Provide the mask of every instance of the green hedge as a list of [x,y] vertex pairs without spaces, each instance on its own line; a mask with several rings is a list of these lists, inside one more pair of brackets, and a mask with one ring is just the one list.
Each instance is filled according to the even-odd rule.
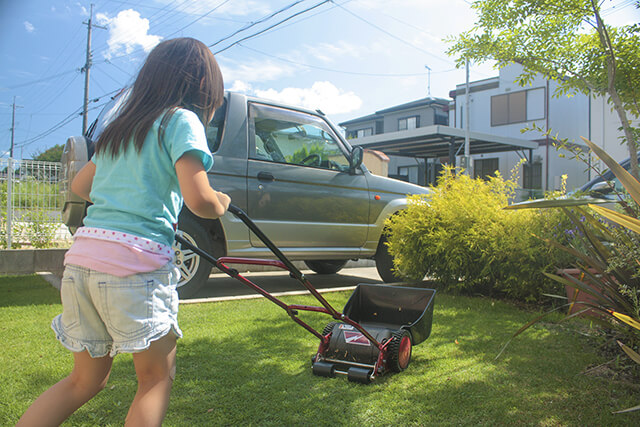
[[500,175],[487,179],[473,179],[466,175],[456,174],[453,168],[445,168],[432,192],[426,195],[410,196],[409,208],[387,221],[389,249],[394,258],[395,267],[404,275],[416,279],[429,276],[439,281],[446,287],[472,293],[490,294],[531,302],[540,300],[543,293],[555,293],[559,285],[543,275],[542,271],[554,271],[557,266],[567,262],[566,256],[543,242],[540,237],[564,238],[566,220],[561,213],[554,210],[528,210],[508,211],[503,209],[514,196],[516,187],[515,178],[504,180]]

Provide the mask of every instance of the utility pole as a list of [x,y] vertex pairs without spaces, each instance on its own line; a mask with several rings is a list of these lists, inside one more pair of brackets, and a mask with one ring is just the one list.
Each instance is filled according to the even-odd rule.
[[12,158],[14,157],[14,150],[15,130],[15,114],[16,108],[22,108],[21,106],[17,106],[16,103],[16,97],[14,96],[12,108],[12,117],[11,134],[11,138],[10,153],[9,157]]
[[104,29],[106,29],[106,27],[93,24],[92,21],[94,4],[91,4],[90,11],[90,15],[88,21],[83,23],[87,25],[87,37],[86,60],[85,66],[80,70],[85,73],[84,95],[83,112],[82,135],[86,134],[88,123],[88,114],[89,92],[90,69],[92,64],[91,42],[92,28],[94,27]]
[[428,71],[428,88],[427,86],[428,92],[428,97],[431,97],[430,86],[430,82],[431,68],[427,65],[425,65],[425,67]]

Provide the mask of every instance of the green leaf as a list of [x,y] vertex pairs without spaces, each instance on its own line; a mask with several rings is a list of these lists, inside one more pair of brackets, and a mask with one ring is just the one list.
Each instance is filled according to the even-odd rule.
[[574,198],[566,196],[565,197],[556,199],[542,199],[530,200],[512,204],[508,206],[504,207],[504,209],[523,209],[546,208],[572,207],[579,206],[586,206],[592,204],[598,204],[611,203],[611,201],[606,199],[590,198],[592,197]]
[[631,230],[635,232],[640,234],[640,220],[620,213],[604,207],[589,205],[594,211],[610,220]]
[[639,364],[640,364],[640,354],[639,354],[629,347],[627,346],[623,343],[618,340],[617,341],[618,344],[626,354],[635,362]]
[[640,410],[640,405],[630,408],[628,408],[624,410],[618,411],[613,412],[613,414],[619,414],[624,413],[631,412],[635,411]]

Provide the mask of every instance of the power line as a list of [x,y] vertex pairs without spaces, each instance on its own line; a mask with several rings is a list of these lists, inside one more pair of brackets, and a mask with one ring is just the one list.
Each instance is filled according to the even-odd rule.
[[398,41],[430,56],[445,62],[449,64],[453,64],[453,61],[440,57],[409,42],[393,34],[373,23],[354,13],[345,7],[341,4],[337,4],[334,0],[328,0],[340,8],[357,19],[373,27],[387,35]]
[[258,20],[259,21],[252,22],[239,29],[227,36],[226,36],[210,45],[209,46],[210,48],[215,46],[220,43],[229,39],[241,32],[245,31],[254,26],[264,22],[270,19],[278,14],[290,9],[296,5],[306,0],[299,0],[277,11]]
[[76,69],[72,70],[71,70],[47,77],[35,80],[8,87],[7,88],[7,89],[12,90],[20,88],[47,81],[67,75],[73,73],[75,73],[80,72]]
[[297,16],[301,15],[327,3],[332,2],[332,0],[325,0],[320,2],[315,5],[303,10],[296,13],[278,22],[260,31],[251,35],[245,37],[231,44],[224,48],[213,53],[218,54],[244,41],[258,36],[290,20]]
[[199,21],[215,11],[230,1],[231,0],[224,0],[224,1],[208,11],[189,23],[178,30],[172,33],[167,37],[170,37],[180,32]]
[[408,77],[421,76],[425,74],[424,72],[420,73],[374,73],[356,72],[343,70],[339,70],[298,62],[273,55],[267,53],[244,45],[238,42],[238,46],[243,48],[283,62],[286,62],[292,64],[320,70],[344,74],[378,77]]

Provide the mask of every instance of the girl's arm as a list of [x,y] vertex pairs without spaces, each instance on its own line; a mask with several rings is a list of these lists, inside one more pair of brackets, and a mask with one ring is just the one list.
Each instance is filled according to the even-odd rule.
[[228,195],[214,190],[210,185],[208,179],[207,174],[200,159],[186,152],[175,164],[176,171],[181,191],[186,205],[192,212],[200,217],[214,219],[223,215],[228,208],[231,199]]
[[90,193],[95,172],[96,168],[95,164],[91,160],[80,169],[80,170],[76,175],[73,180],[71,184],[71,191],[83,199],[91,202],[90,197]]

